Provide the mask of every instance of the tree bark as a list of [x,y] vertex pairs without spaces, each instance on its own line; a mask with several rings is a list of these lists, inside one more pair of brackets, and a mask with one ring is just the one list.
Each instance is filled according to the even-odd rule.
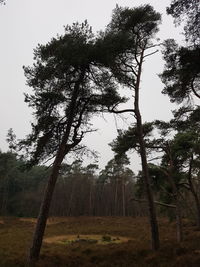
[[160,246],[159,235],[158,225],[156,213],[156,210],[154,202],[153,194],[151,189],[149,172],[148,167],[146,153],[146,149],[144,141],[143,134],[142,120],[139,107],[139,90],[141,77],[142,69],[142,65],[144,57],[144,48],[141,54],[140,59],[138,67],[138,71],[135,88],[135,98],[134,105],[135,115],[137,123],[137,128],[139,141],[140,149],[140,154],[142,165],[142,169],[147,198],[148,202],[149,215],[151,230],[151,235],[152,249],[154,250],[158,250]]
[[49,178],[46,188],[43,200],[41,205],[39,214],[34,234],[33,238],[32,247],[31,245],[27,266],[34,267],[39,258],[40,251],[42,243],[44,233],[48,216],[52,197],[55,186],[56,181],[59,173],[60,166],[64,157],[64,154],[60,152],[56,158],[54,162],[53,169],[50,177]]
[[190,189],[191,192],[194,198],[194,199],[196,206],[196,222],[198,230],[200,230],[200,201],[197,193],[194,188],[194,186],[192,180],[192,172],[193,160],[193,156],[192,154],[189,167],[188,176],[188,181]]
[[125,184],[125,180],[123,176],[122,179],[122,216],[126,216],[126,195]]
[[115,186],[114,201],[114,215],[117,216],[118,214],[118,179],[116,176]]
[[173,178],[174,168],[173,160],[172,158],[170,146],[168,144],[166,151],[168,155],[169,159],[169,172],[167,176],[170,184],[172,188],[173,196],[176,207],[176,217],[177,235],[177,240],[179,243],[183,241],[183,233],[182,216],[181,207],[180,205],[179,194],[177,186]]
[[74,194],[75,189],[76,185],[75,179],[72,180],[72,185],[69,199],[68,203],[68,207],[67,216],[70,217],[71,215],[72,210],[72,206]]
[[83,69],[80,74],[79,78],[75,84],[69,108],[68,121],[67,119],[66,129],[62,139],[62,141],[58,149],[56,157],[54,161],[52,172],[49,178],[45,191],[42,203],[40,209],[36,226],[33,237],[32,245],[30,251],[27,262],[27,267],[34,267],[39,258],[43,238],[49,211],[52,198],[56,182],[59,174],[59,170],[62,162],[65,156],[70,150],[70,147],[67,151],[67,143],[70,135],[71,129],[73,123],[75,112],[77,99],[79,92],[80,85],[84,78],[85,70]]

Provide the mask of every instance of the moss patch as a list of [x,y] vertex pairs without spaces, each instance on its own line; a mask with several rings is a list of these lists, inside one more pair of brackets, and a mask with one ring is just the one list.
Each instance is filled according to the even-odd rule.
[[127,242],[131,239],[128,237],[115,236],[105,235],[92,235],[87,234],[89,235],[65,235],[49,237],[44,239],[44,242],[50,244],[54,243],[61,244],[68,244],[68,245],[73,243],[82,244],[97,244],[101,245],[112,244],[117,244]]

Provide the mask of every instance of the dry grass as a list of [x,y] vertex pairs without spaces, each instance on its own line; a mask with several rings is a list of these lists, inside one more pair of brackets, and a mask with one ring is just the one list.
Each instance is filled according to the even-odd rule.
[[[186,267],[200,266],[200,232],[195,231],[195,227],[188,222],[185,222],[184,230],[185,240],[181,245],[176,243],[175,234],[176,228],[174,223],[170,223],[165,219],[159,219],[161,238],[161,248],[157,253],[150,250],[149,226],[147,218],[141,218],[101,217],[78,217],[76,218],[54,218],[50,219],[46,230],[45,237],[41,253],[41,257],[38,267],[93,267],[134,267],[147,266],[158,267],[171,267],[175,266]],[[0,221],[5,222],[0,224],[0,266],[5,267],[24,266],[25,261],[32,236],[35,220],[31,219],[0,218]],[[66,238],[66,236],[70,239],[77,237],[78,235],[84,238],[88,237],[92,235],[94,239],[103,235],[115,237],[125,237],[124,243],[109,243],[103,246],[100,244],[72,242],[73,243],[56,242],[51,241],[59,241]]]

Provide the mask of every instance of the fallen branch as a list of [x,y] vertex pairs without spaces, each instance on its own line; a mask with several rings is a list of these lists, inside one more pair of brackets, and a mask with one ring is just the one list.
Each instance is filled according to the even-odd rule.
[[[170,208],[176,208],[176,205],[173,205],[161,202],[157,201],[154,201],[154,203],[158,205],[163,206]],[[148,201],[144,199],[138,199],[132,198],[128,201],[135,201],[143,203],[146,203]]]

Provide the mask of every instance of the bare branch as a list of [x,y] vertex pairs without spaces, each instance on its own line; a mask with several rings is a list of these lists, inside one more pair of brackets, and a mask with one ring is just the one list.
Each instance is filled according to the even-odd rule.
[[157,50],[153,52],[145,55],[144,56],[143,58],[145,58],[154,54],[158,52],[160,50]]

